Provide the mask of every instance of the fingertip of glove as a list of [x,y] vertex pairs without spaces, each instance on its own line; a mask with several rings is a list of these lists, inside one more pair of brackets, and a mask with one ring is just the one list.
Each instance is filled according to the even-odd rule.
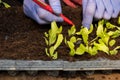
[[83,22],[82,26],[88,28],[89,29],[90,28],[90,24],[84,24]]

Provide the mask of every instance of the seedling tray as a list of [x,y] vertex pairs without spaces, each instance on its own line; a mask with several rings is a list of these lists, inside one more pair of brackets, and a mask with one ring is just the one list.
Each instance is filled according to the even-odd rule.
[[34,60],[0,60],[0,70],[13,70],[17,71],[26,70],[46,70],[44,71],[51,70],[55,70],[70,71],[77,71],[92,70],[120,70],[120,60],[109,60],[95,61],[96,60],[90,61],[81,61],[71,62],[59,60],[54,61],[50,61]]

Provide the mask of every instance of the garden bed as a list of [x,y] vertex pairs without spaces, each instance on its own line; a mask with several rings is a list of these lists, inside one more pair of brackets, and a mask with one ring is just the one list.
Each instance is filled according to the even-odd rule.
[[[40,25],[36,23],[36,22],[29,18],[24,15],[22,5],[16,0],[11,0],[11,2],[10,2],[7,0],[2,0],[4,1],[11,5],[11,6],[12,7],[7,9],[2,6],[0,8],[1,12],[0,10],[0,59],[19,60],[53,60],[45,54],[45,48],[46,46],[44,38],[44,32],[48,32],[48,29],[49,31],[51,25]],[[83,54],[85,55],[71,57],[69,54],[68,48],[63,44],[62,43],[62,48],[58,50],[58,59],[62,60],[73,61],[90,60],[94,60],[100,58],[106,58],[112,60],[120,60],[120,50],[117,55],[108,55],[102,52],[99,52],[97,55],[93,56],[92,56],[88,54]],[[80,7],[73,9],[63,4],[62,6],[63,8],[63,14],[64,14],[72,20],[76,25],[76,29],[79,30],[81,25],[82,15],[82,8]],[[64,23],[58,23],[58,25],[62,25],[63,27],[63,32],[61,32],[65,35],[67,35],[67,30],[70,29],[71,26],[63,22]],[[119,19],[112,19],[109,21],[113,23],[111,24],[116,24],[117,26],[117,20]],[[117,42],[115,46],[120,44],[120,38],[117,38],[116,41]],[[95,33],[94,33],[90,36],[94,37]]]

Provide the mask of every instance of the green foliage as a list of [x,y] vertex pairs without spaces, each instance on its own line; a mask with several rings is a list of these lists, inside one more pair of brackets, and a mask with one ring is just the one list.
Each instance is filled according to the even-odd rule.
[[75,48],[74,50],[75,46],[74,43],[69,41],[67,41],[67,43],[70,49],[70,55],[73,56],[75,55]]
[[89,32],[87,28],[82,28],[81,31],[82,38],[85,44],[88,44],[88,40]]
[[[91,40],[89,38],[92,33],[94,29],[93,25],[90,26],[90,29],[84,28],[86,27],[80,27],[82,28],[78,31],[80,32],[76,32],[76,31],[75,27],[72,27],[68,32],[68,34],[70,38],[70,40],[65,39],[65,41],[68,43],[66,43],[70,50],[70,54],[71,56],[78,55],[82,55],[86,53],[91,54],[89,55],[94,55],[98,54],[98,51],[100,51],[104,52],[109,55],[114,55],[118,53],[118,47],[113,49],[114,50],[110,50],[109,47],[111,47],[115,45],[116,41],[114,39],[120,36],[120,29],[119,27],[114,25],[107,21],[103,20],[99,21],[98,24],[96,33],[96,37]],[[77,41],[83,42],[81,43],[78,44],[79,46],[76,45]],[[79,37],[79,41],[78,39]]]
[[103,39],[99,39],[99,43],[94,42],[94,45],[97,49],[106,53],[109,54],[109,49],[107,45],[105,45],[105,43],[101,40]]
[[75,35],[76,29],[74,25],[71,27],[72,28],[68,30],[68,35],[70,36]]
[[11,6],[5,2],[4,2],[1,0],[0,0],[0,4],[2,4],[6,7],[4,8],[10,8]]
[[[114,25],[107,21],[103,20],[102,20],[98,22],[99,23],[95,25],[95,27],[92,24],[90,27],[90,29],[84,28],[86,27],[81,26],[80,30],[78,30],[78,33],[75,26],[72,26],[68,31],[68,36],[63,37],[62,30],[62,26],[59,27],[61,28],[58,28],[56,23],[54,22],[51,23],[51,29],[47,32],[44,33],[45,37],[44,36],[45,42],[47,46],[45,49],[46,55],[52,58],[52,59],[56,59],[58,58],[58,54],[57,50],[59,46],[60,46],[63,41],[63,39],[66,45],[69,49],[69,52],[70,56],[81,55],[85,55],[83,54],[87,53],[92,56],[96,55],[100,51],[101,51],[109,55],[115,55],[117,54],[119,49],[120,49],[120,46],[115,46],[116,40],[115,38],[120,37],[120,27]],[[96,30],[96,34],[95,36],[91,38],[91,34],[93,33],[93,30]],[[96,27],[98,29],[94,29]]]
[[56,23],[57,22],[52,22],[51,25],[51,29],[47,32],[49,33],[46,32],[44,33],[45,37],[44,37],[46,45],[47,45],[47,48],[45,48],[46,55],[52,58],[53,59],[57,59],[58,57],[58,52],[56,51],[58,47],[59,47],[63,40],[63,35],[61,34],[62,30],[62,25],[59,29],[58,27]]
[[75,53],[78,55],[83,55],[85,53],[86,49],[86,48],[83,44],[79,44],[81,45],[77,48]]
[[111,47],[117,42],[115,40],[111,40],[109,43],[109,44]]

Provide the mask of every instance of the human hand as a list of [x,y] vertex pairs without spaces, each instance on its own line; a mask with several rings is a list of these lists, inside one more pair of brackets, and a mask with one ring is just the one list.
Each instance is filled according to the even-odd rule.
[[63,0],[64,3],[71,7],[76,8],[76,4],[81,5],[82,4],[82,0]]
[[[55,16],[61,14],[62,11],[61,8],[60,0],[48,0],[50,4],[50,5],[52,8],[55,14],[56,12],[56,15],[54,15],[51,13],[45,10],[39,6],[34,2],[32,1],[34,0],[24,0],[23,9],[24,9],[24,13],[29,17],[33,19],[40,24],[48,24],[52,22],[53,21],[61,22],[64,20],[59,16]],[[43,0],[42,0],[40,1],[45,1]]]
[[102,19],[101,18],[109,20],[111,18],[116,18],[118,15],[120,11],[120,0],[84,0],[82,1],[83,9],[83,20],[82,25],[85,27],[89,28],[90,26],[91,23],[92,25],[93,17],[98,19]]

